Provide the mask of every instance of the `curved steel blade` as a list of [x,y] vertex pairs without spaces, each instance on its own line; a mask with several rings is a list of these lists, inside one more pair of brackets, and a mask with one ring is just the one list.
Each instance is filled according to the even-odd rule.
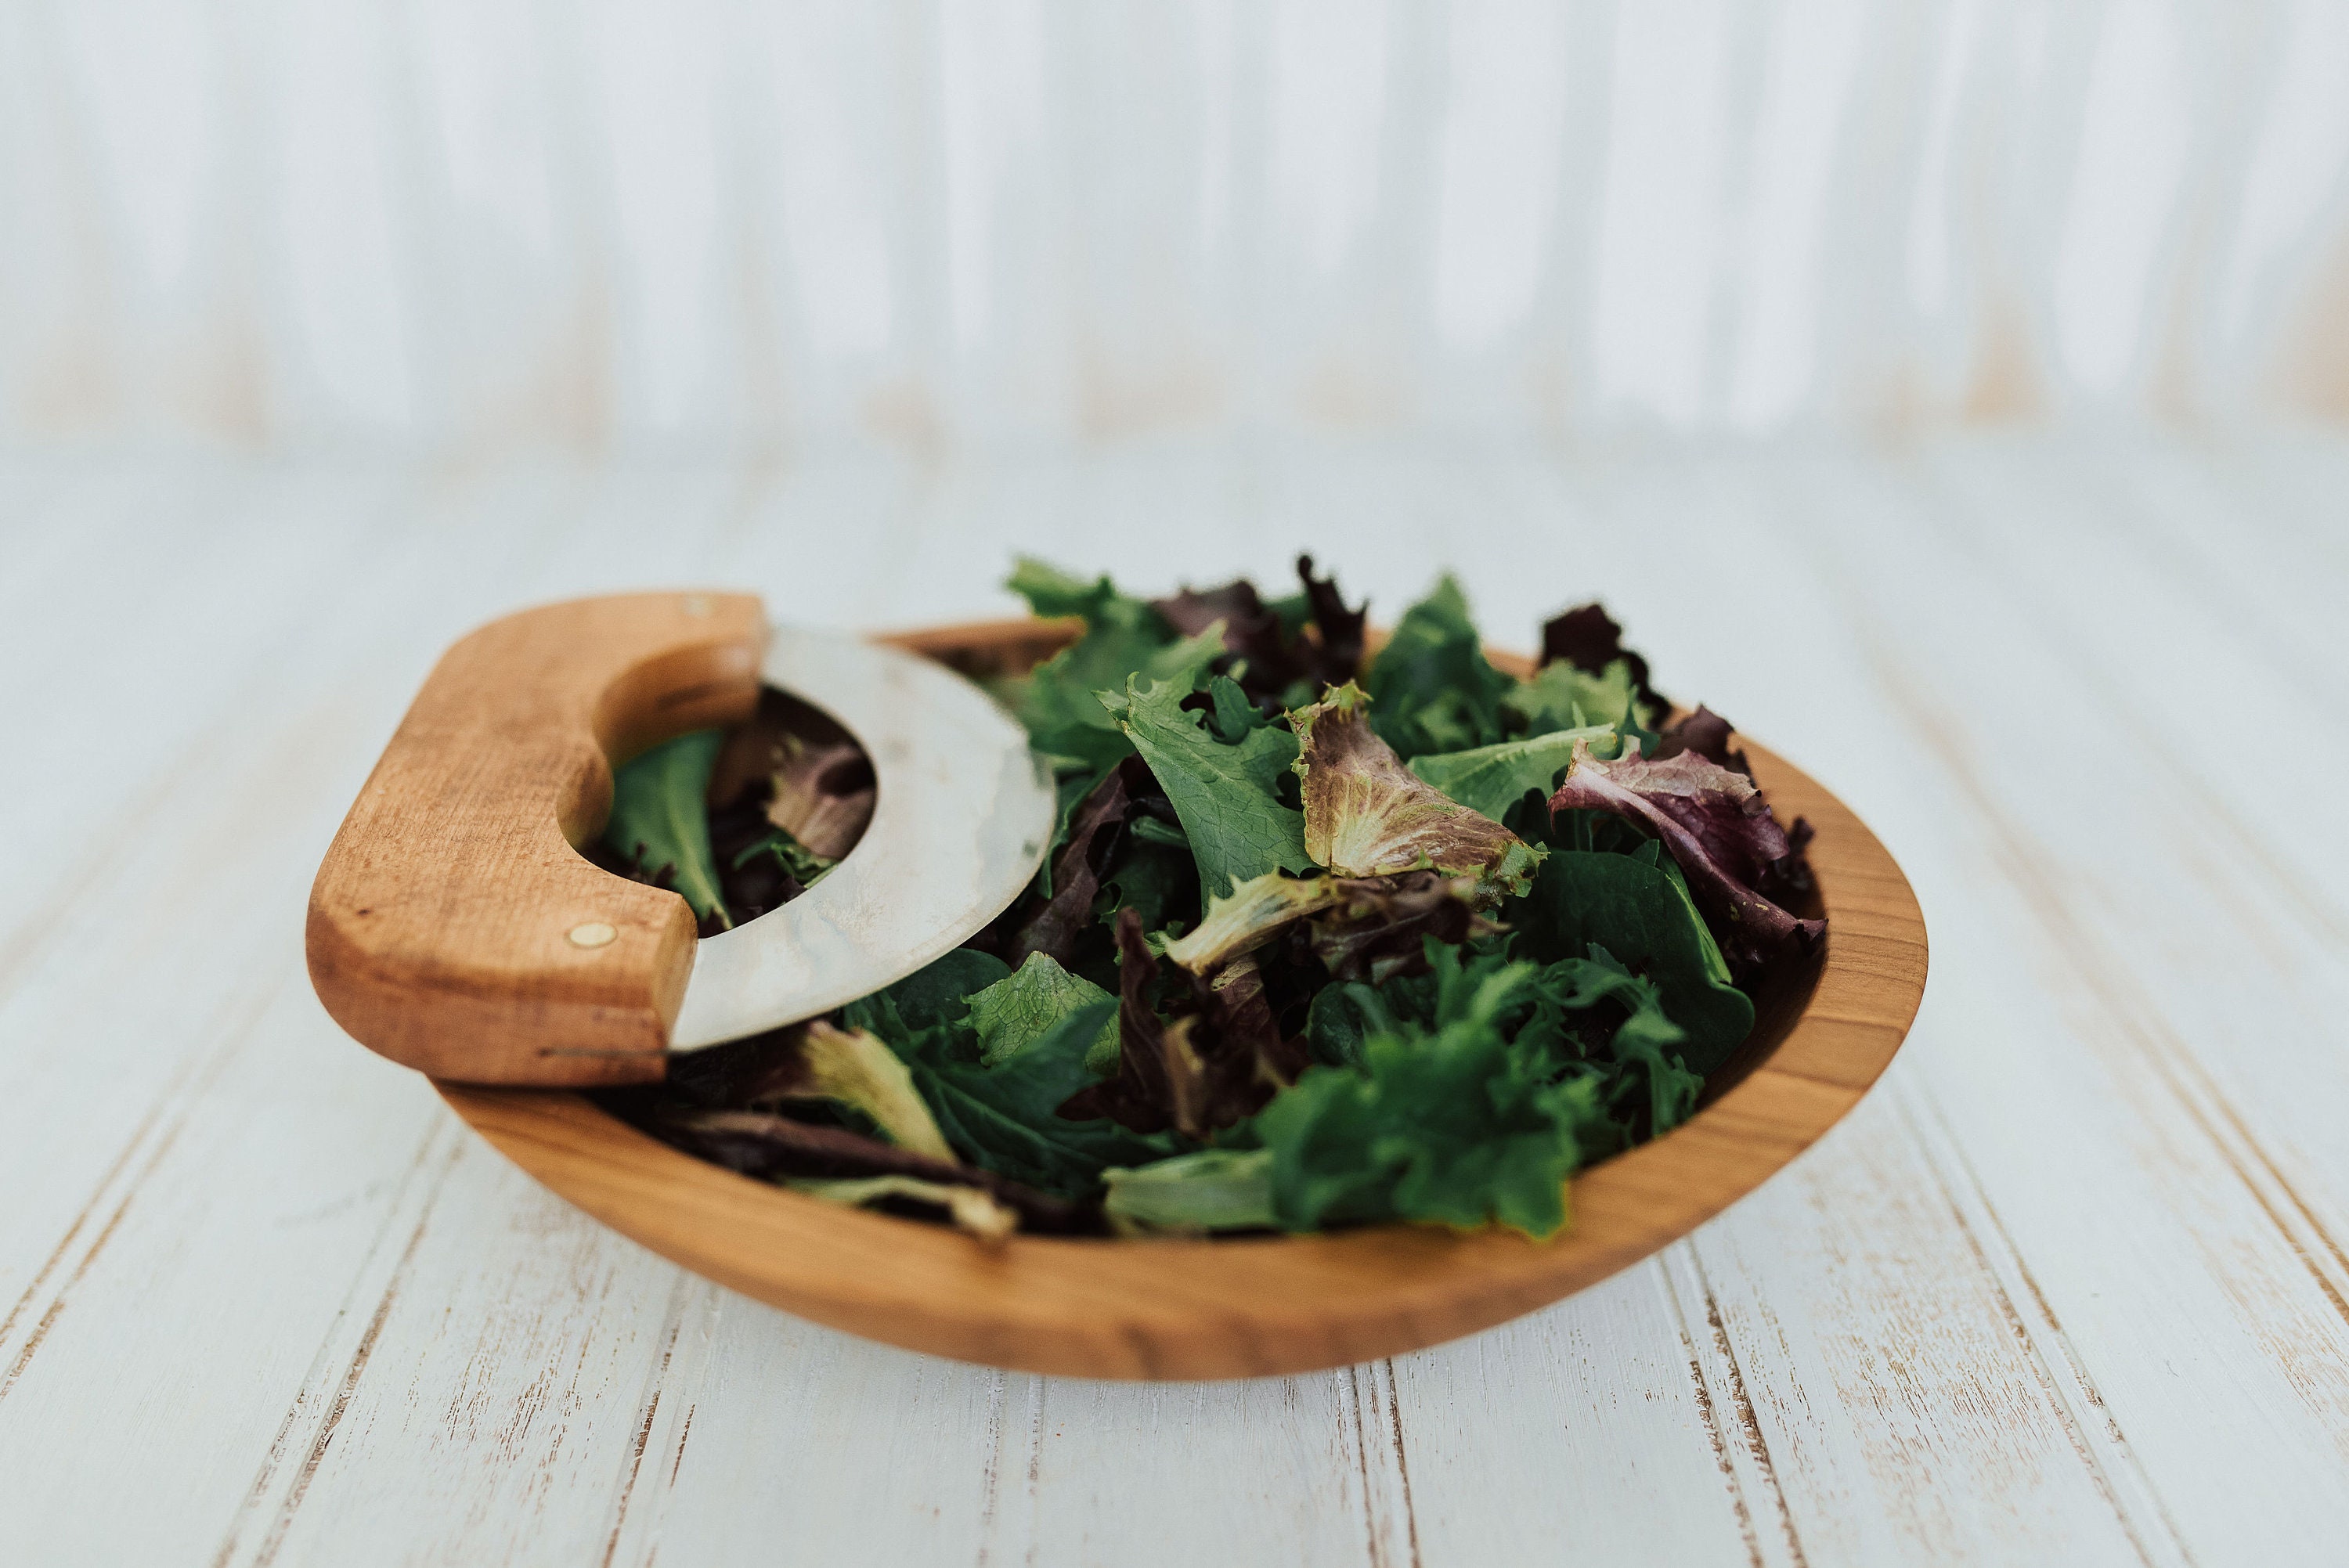
[[701,942],[671,1037],[672,1051],[689,1051],[817,1016],[914,973],[978,931],[1016,899],[1043,860],[1057,807],[1050,771],[1031,751],[1024,730],[973,684],[935,662],[846,635],[777,625],[771,632],[762,678],[824,711],[857,739],[871,758],[876,779],[875,810],[863,837],[829,875],[780,909]]

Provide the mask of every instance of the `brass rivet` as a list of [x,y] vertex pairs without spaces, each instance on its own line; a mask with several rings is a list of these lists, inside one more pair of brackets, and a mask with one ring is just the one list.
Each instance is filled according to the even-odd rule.
[[567,934],[568,940],[576,946],[593,949],[607,945],[616,938],[617,933],[613,925],[601,922],[586,922],[573,927]]

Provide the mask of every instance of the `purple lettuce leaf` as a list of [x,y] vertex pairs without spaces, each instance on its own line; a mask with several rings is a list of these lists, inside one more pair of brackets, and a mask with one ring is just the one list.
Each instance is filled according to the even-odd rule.
[[1138,756],[1129,756],[1107,773],[1071,815],[1066,840],[1052,862],[1052,897],[1019,928],[1006,959],[1016,970],[1031,953],[1047,953],[1065,968],[1075,962],[1076,943],[1094,923],[1093,907],[1114,851],[1141,799],[1158,791],[1148,768]]
[[1247,661],[1244,686],[1278,692],[1294,676],[1294,662],[1279,615],[1263,601],[1251,581],[1241,579],[1205,591],[1185,587],[1174,596],[1153,601],[1152,607],[1185,637],[1195,636],[1220,622],[1224,647],[1230,654]]
[[[1263,977],[1252,955],[1232,956],[1211,978],[1161,961],[1152,954],[1136,913],[1122,910],[1116,932],[1121,954],[1120,1050],[1117,1074],[1076,1094],[1061,1108],[1061,1116],[1080,1120],[1106,1117],[1134,1131],[1152,1133],[1171,1130],[1196,1139],[1250,1116],[1297,1078],[1309,1060],[1303,1040],[1284,1040],[1265,996]],[[1152,1001],[1163,974],[1175,984],[1164,1018]]]
[[840,1027],[821,1017],[726,1047],[726,1060],[688,1082],[688,1091],[730,1109],[772,1111],[792,1103],[829,1102],[854,1109],[869,1120],[890,1144],[912,1153],[951,1162],[956,1158],[899,1057],[881,1039],[863,1029]]
[[1086,1120],[1105,1117],[1136,1131],[1154,1134],[1173,1125],[1164,1026],[1149,996],[1159,966],[1143,934],[1138,913],[1122,909],[1115,930],[1120,954],[1120,1052],[1116,1075],[1076,1093],[1058,1109],[1064,1119]]
[[1316,578],[1311,554],[1300,554],[1296,565],[1310,611],[1310,619],[1318,636],[1309,674],[1323,686],[1340,686],[1351,681],[1359,675],[1365,648],[1367,605],[1349,610],[1337,588],[1335,577]]
[[1023,1229],[1040,1233],[1085,1233],[1100,1228],[1089,1207],[1069,1202],[978,1168],[900,1149],[841,1127],[819,1125],[769,1112],[668,1106],[638,1119],[645,1130],[678,1149],[750,1177],[772,1181],[841,1180],[898,1174],[927,1182],[978,1189],[1018,1212]]
[[1331,982],[1365,981],[1374,985],[1427,970],[1426,938],[1449,945],[1501,930],[1480,913],[1485,902],[1475,878],[1418,871],[1379,879],[1338,880],[1339,897],[1310,923],[1311,949],[1328,969]]
[[1757,886],[1795,854],[1795,847],[1750,779],[1692,751],[1664,759],[1643,758],[1632,739],[1619,760],[1602,762],[1579,744],[1567,777],[1550,801],[1552,811],[1573,809],[1600,810],[1632,820],[1659,834],[1683,872],[1697,901],[1728,926],[1722,944],[1758,957],[1795,944],[1807,951],[1824,936],[1825,922],[1798,918],[1765,896]]
[[1733,724],[1700,704],[1696,711],[1665,727],[1651,759],[1660,762],[1688,752],[1752,779],[1752,771],[1743,749],[1733,749],[1730,743],[1734,732]]
[[1250,699],[1273,708],[1287,699],[1300,681],[1312,691],[1352,679],[1361,667],[1367,609],[1348,609],[1332,578],[1316,578],[1309,554],[1298,559],[1305,621],[1312,626],[1313,635],[1302,635],[1293,601],[1285,601],[1290,621],[1284,622],[1282,609],[1264,600],[1251,582],[1242,579],[1202,591],[1186,587],[1174,595],[1152,602],[1151,608],[1180,634],[1193,637],[1219,623],[1226,653],[1243,663],[1238,682]]
[[1381,980],[1423,968],[1424,938],[1431,936],[1451,944],[1500,929],[1480,913],[1492,902],[1475,877],[1422,870],[1372,878],[1320,877],[1297,880],[1273,872],[1237,885],[1229,895],[1214,901],[1200,925],[1165,945],[1164,958],[1197,975],[1216,975],[1226,965],[1281,938],[1303,923],[1304,944],[1338,980]]
[[[1694,712],[1666,727],[1651,758],[1659,762],[1691,752],[1750,779],[1754,777],[1744,751],[1731,745],[1735,727],[1728,720],[1701,705]],[[1814,832],[1807,821],[1799,818],[1785,831],[1788,852],[1760,869],[1753,882],[1757,891],[1781,903],[1808,896],[1816,886],[1804,851]]]
[[1476,877],[1496,901],[1503,892],[1521,893],[1541,855],[1497,822],[1453,800],[1409,771],[1392,748],[1374,731],[1368,718],[1369,697],[1350,684],[1332,690],[1324,701],[1289,716],[1301,747],[1296,769],[1302,779],[1306,851],[1312,860],[1342,878],[1375,877],[1421,870]]
[[1603,675],[1609,665],[1619,659],[1629,665],[1639,700],[1661,715],[1671,712],[1673,705],[1653,687],[1646,658],[1621,645],[1621,626],[1609,616],[1601,604],[1596,602],[1568,610],[1547,623],[1543,629],[1543,665],[1562,661],[1594,676]]

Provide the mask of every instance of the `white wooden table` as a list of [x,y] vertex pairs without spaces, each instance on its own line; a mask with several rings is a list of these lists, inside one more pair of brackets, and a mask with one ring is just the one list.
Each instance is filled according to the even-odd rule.
[[[1980,442],[1891,452],[1161,445],[921,464],[881,454],[666,460],[0,459],[0,1558],[11,1564],[803,1563],[2341,1563],[2349,1542],[2349,447],[2282,437],[2187,447]],[[1544,611],[1603,593],[1675,696],[1704,699],[1837,789],[1904,861],[1931,923],[1934,976],[1912,1039],[1879,1088],[1826,1143],[1693,1238],[1559,1306],[1463,1343],[1330,1375],[1208,1386],[1102,1386],[999,1373],[883,1348],[799,1322],[683,1274],[544,1195],[453,1120],[422,1083],[343,1039],[309,995],[299,943],[305,885],[332,829],[435,652],[471,624],[529,600],[688,580],[757,587],[781,615],[874,627],[1008,611],[997,583],[1014,547],[1156,585],[1247,570],[1273,578],[1302,543],[1391,616],[1445,562],[1459,568],[1495,641],[1525,643]]]

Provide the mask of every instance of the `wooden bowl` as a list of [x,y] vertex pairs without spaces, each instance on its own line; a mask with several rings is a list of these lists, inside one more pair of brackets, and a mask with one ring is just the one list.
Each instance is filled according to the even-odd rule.
[[[1107,1378],[1215,1378],[1306,1371],[1406,1352],[1494,1326],[1601,1280],[1682,1236],[1764,1181],[1824,1134],[1873,1083],[1899,1047],[1922,996],[1927,969],[1926,927],[1908,882],[1876,837],[1832,795],[1773,753],[1744,739],[1755,775],[1783,820],[1806,818],[1816,830],[1809,852],[1830,934],[1813,968],[1759,997],[1754,1035],[1709,1083],[1703,1106],[1684,1126],[1572,1178],[1568,1233],[1539,1244],[1513,1233],[1399,1224],[1298,1237],[1143,1241],[1017,1236],[992,1249],[948,1228],[841,1206],[756,1181],[666,1146],[572,1092],[438,1086],[450,1106],[499,1150],[554,1192],[660,1254],[743,1294],[836,1328],[917,1350],[1024,1370]],[[952,627],[889,639],[976,674],[1024,670],[1070,640],[1066,624],[1024,621]],[[1527,661],[1495,654],[1495,664],[1524,674]]]

